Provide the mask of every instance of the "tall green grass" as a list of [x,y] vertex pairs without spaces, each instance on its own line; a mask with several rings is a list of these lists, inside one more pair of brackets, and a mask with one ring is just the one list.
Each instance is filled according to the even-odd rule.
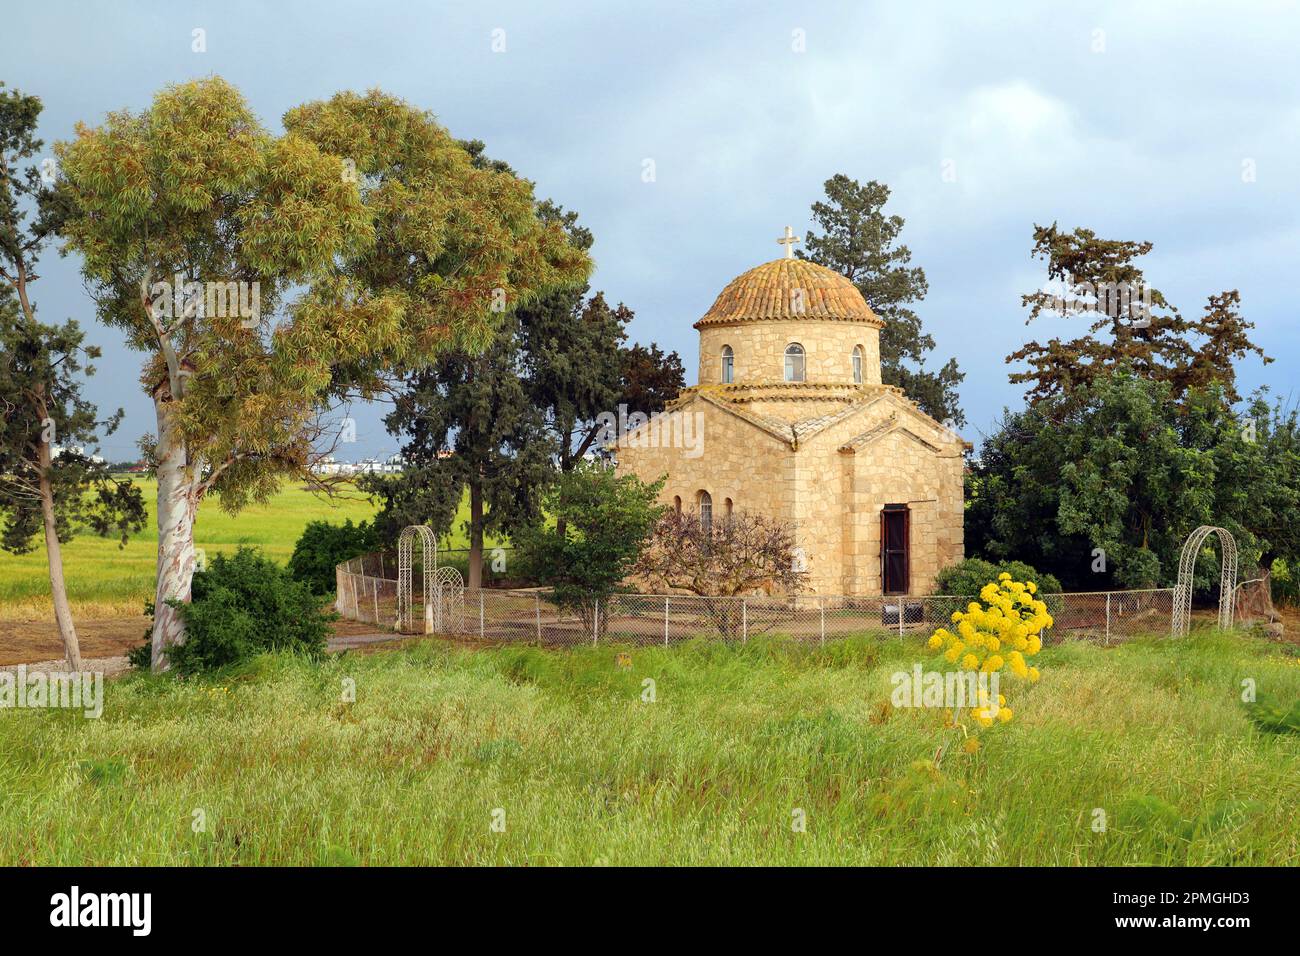
[[[1197,633],[1182,641],[1146,639],[1111,649],[1069,643],[1041,652],[1042,681],[1008,691],[1017,719],[987,732],[976,755],[950,750],[937,771],[931,763],[941,731],[938,713],[889,708],[890,674],[918,657],[914,644],[861,638],[810,647],[775,638],[732,647],[714,643],[627,650],[632,667],[620,670],[614,646],[557,652],[531,648],[465,649],[430,640],[396,651],[334,658],[322,664],[271,656],[218,679],[188,682],[142,674],[110,682],[102,720],[58,712],[0,711],[0,864],[1038,864],[1294,864],[1300,861],[1300,736],[1262,733],[1248,721],[1239,698],[1244,678],[1279,700],[1300,698],[1300,665],[1275,646],[1240,635]],[[356,703],[341,700],[346,678],[356,683]],[[497,809],[504,811],[505,832],[490,829]],[[1092,829],[1098,808],[1107,814],[1105,832]],[[806,815],[806,832],[792,829],[796,809]],[[647,679],[654,681],[655,702],[643,701]]]

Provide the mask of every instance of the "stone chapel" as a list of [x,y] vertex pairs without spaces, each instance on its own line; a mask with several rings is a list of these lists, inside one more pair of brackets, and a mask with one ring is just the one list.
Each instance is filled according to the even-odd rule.
[[723,520],[734,511],[757,511],[791,525],[814,595],[917,595],[931,592],[938,570],[963,558],[963,439],[923,412],[896,387],[881,384],[879,334],[884,325],[850,281],[834,271],[793,256],[795,238],[787,226],[784,257],[757,266],[731,281],[694,326],[700,333],[698,385],[685,389],[667,411],[692,416],[698,431],[698,447],[680,447],[682,443],[635,441],[635,431],[617,445],[617,469],[649,481],[668,475],[661,500],[677,508],[695,511],[703,523]]

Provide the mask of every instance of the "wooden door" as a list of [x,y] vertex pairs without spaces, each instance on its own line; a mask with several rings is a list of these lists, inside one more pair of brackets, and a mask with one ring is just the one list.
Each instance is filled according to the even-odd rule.
[[887,504],[881,512],[881,561],[882,589],[884,594],[906,594],[909,589],[909,559],[910,513],[906,504]]

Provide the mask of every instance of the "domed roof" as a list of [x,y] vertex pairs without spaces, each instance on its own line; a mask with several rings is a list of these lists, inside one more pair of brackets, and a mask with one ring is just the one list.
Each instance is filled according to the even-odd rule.
[[799,258],[778,258],[747,271],[730,282],[719,295],[711,308],[693,325],[697,329],[707,325],[766,320],[830,320],[868,322],[879,328],[885,325],[872,311],[857,288],[844,276],[826,267]]

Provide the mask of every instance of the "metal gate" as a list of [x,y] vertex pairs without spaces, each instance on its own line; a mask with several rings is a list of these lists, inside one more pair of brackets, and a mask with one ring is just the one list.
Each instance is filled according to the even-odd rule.
[[464,628],[464,598],[465,586],[462,576],[456,568],[449,566],[444,566],[437,569],[433,575],[431,607],[426,608],[426,622],[434,633],[460,633]]

